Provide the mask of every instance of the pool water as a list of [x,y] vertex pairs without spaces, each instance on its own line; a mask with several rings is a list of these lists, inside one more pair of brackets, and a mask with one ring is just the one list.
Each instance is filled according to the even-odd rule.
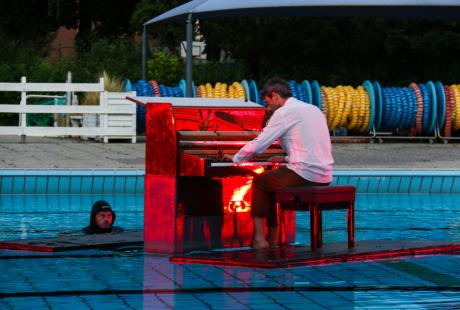
[[[378,239],[397,240],[405,239],[414,240],[437,240],[460,241],[460,194],[358,194],[356,201],[356,240],[374,240]],[[93,201],[101,199],[108,201],[117,214],[116,225],[129,230],[136,230],[143,229],[143,210],[144,198],[142,194],[130,195],[0,195],[0,240],[53,237],[65,231],[78,231],[89,223],[89,215]],[[345,210],[323,212],[323,235],[326,242],[346,240],[346,231]],[[297,217],[297,229],[296,240],[300,243],[309,243],[309,216],[307,212],[298,212]]]
[[[358,194],[356,199],[355,220],[355,234],[356,240],[435,240],[460,241],[460,194]],[[323,213],[323,236],[326,242],[335,241],[346,241],[346,218],[345,211],[329,211]],[[305,211],[297,215],[298,228],[296,238],[301,243],[308,243],[309,237],[309,216]]]
[[120,226],[128,230],[136,230],[143,229],[143,208],[144,198],[142,194],[130,195],[49,195],[0,195],[0,240],[5,240],[39,238],[54,237],[63,232],[79,232],[81,229],[89,224],[91,207],[94,202],[101,199],[106,200],[111,206],[116,214],[115,226]]
[[[440,309],[455,309],[460,307],[460,255],[444,255],[420,257],[409,257],[397,260],[354,262],[321,266],[274,269],[265,269],[170,263],[167,256],[144,253],[141,249],[133,247],[116,251],[88,250],[57,253],[47,253],[0,250],[0,309],[261,309]],[[460,194],[359,194],[356,203],[356,240],[386,239],[439,240],[460,241]],[[0,195],[0,239],[36,238],[55,236],[64,231],[77,231],[87,224],[92,202],[101,199],[107,200],[117,213],[117,225],[129,229],[143,229],[143,195],[110,195]],[[324,243],[346,241],[345,211],[323,212]],[[308,215],[300,212],[297,216],[297,242],[308,243]]]

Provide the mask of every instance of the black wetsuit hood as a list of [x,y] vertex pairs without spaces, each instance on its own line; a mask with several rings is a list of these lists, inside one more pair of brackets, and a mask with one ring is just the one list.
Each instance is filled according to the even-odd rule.
[[[94,234],[107,233],[111,233],[113,228],[113,224],[115,223],[116,215],[114,211],[111,208],[109,203],[103,200],[98,200],[100,201],[97,201],[93,204],[90,216],[90,225],[82,229],[85,234]],[[109,228],[105,229],[100,228],[96,223],[96,214],[102,211],[110,211],[112,214],[112,224]]]

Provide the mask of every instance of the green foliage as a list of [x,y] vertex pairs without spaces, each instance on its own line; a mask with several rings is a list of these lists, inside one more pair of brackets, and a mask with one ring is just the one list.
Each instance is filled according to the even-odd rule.
[[65,81],[68,71],[73,72],[76,68],[75,64],[71,60],[63,59],[59,61],[55,62],[48,59],[40,59],[34,63],[29,65],[26,71],[22,72],[21,76],[26,76],[28,82],[47,83],[45,82],[54,83],[61,83]]
[[[193,79],[196,85],[208,82],[212,83],[221,82],[232,83],[230,82],[239,81],[248,78],[250,73],[246,70],[246,66],[240,62],[226,62],[222,63],[215,61],[194,61],[193,66]],[[148,60],[148,80],[153,79],[160,83],[168,85],[176,85],[180,79],[185,79],[185,63],[178,57],[161,51],[154,54],[152,58]]]
[[183,4],[189,2],[189,0],[171,0],[167,1],[161,0],[140,0],[137,5],[131,16],[131,25],[137,29],[141,30],[143,24],[150,19],[159,15],[178,6]]
[[1,44],[0,53],[0,64],[9,64],[11,65],[23,63],[30,63],[34,62],[37,58],[42,57],[46,55],[46,49],[42,46],[46,46],[47,42],[46,38],[31,40],[21,40],[17,38],[11,38],[9,34],[3,33],[0,28],[0,40]]
[[36,38],[46,37],[50,31],[52,31],[56,29],[54,24],[50,23],[47,1],[41,0],[2,0],[0,3],[0,31],[7,35],[10,39],[19,40],[36,40]]
[[458,82],[460,74],[460,65],[456,60],[460,50],[460,23],[456,22],[379,18],[238,18],[216,21],[204,20],[199,23],[206,40],[208,56],[219,60],[218,50],[222,49],[229,52],[234,58],[247,64],[247,68],[253,78],[262,82],[275,74],[289,79],[315,79],[326,85],[346,84],[351,85],[359,85],[366,79],[377,79],[385,85],[406,85],[410,81],[425,81],[431,79]]
[[139,0],[124,1],[102,0],[95,1],[87,0],[47,0],[49,15],[49,19],[53,22],[59,25],[63,25],[69,28],[78,29],[76,40],[77,52],[87,52],[91,47],[94,42],[101,38],[105,38],[115,36],[132,33],[130,22],[130,18]]
[[[28,82],[54,82],[61,83],[65,81],[68,71],[72,72],[73,82],[79,82],[83,83],[94,82],[98,82],[100,74],[105,70],[111,75],[119,77],[123,79],[128,78],[134,81],[140,78],[141,59],[139,46],[126,38],[112,39],[101,39],[93,42],[91,49],[87,52],[78,55],[78,57],[68,59],[62,58],[55,61],[42,57],[41,53],[37,52],[34,45],[20,45],[16,56],[8,51],[8,44],[5,44],[5,49],[0,50],[1,59],[0,60],[0,82],[20,82],[22,76],[26,77]],[[5,103],[12,104],[19,103],[20,99],[18,92],[0,92],[0,104]],[[0,125],[17,125],[18,120],[17,115],[11,114],[0,114]],[[12,61],[10,62],[7,57],[11,57]]]
[[93,82],[97,81],[101,72],[106,71],[112,75],[135,80],[140,78],[141,59],[139,46],[130,40],[123,38],[115,39],[101,39],[94,42],[91,48],[88,52],[80,54],[75,58],[61,58],[55,61],[37,55],[33,55],[33,46],[27,53],[25,49],[20,50],[28,57],[19,57],[11,62],[5,59],[0,62],[0,81],[5,82],[19,82],[22,75],[26,76],[28,82],[64,82],[68,71],[72,72],[74,82]]
[[163,51],[159,51],[154,54],[152,58],[148,60],[148,78],[156,80],[158,82],[171,85],[172,84],[177,84],[180,79],[182,78],[184,70],[184,65],[182,61],[176,56],[170,55]]
[[85,82],[98,80],[100,73],[105,71],[111,75],[123,78],[128,78],[132,80],[136,80],[140,78],[141,70],[141,54],[139,45],[134,43],[131,39],[121,37],[121,38],[106,39],[106,38],[98,40],[93,43],[91,48],[88,52],[79,54],[74,61],[75,69],[73,70],[75,81]]
[[193,69],[193,79],[196,85],[201,84],[208,82],[213,83],[220,82],[231,83],[235,81],[241,81],[250,78],[250,72],[247,71],[246,67],[243,63],[239,62],[228,62],[222,63],[215,61],[206,61],[208,62],[198,63],[194,64]]
[[[168,23],[154,24],[149,26],[148,29],[149,38],[153,49],[162,49],[166,48],[170,51],[176,51],[181,41],[185,41],[185,34],[184,25],[181,23],[176,23],[166,22]],[[160,0],[141,0],[137,5],[131,16],[130,24],[132,28],[139,32],[142,32],[143,24],[150,19],[159,15],[184,3],[188,2],[188,0],[172,0],[168,1]]]

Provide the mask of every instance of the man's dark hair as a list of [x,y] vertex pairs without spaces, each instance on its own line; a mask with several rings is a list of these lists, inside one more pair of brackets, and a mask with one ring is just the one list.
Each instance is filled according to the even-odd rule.
[[292,97],[292,93],[288,83],[284,80],[280,78],[276,77],[274,77],[267,81],[263,88],[261,92],[261,97],[266,97],[266,96],[271,98],[272,92],[275,92],[283,98],[287,98]]

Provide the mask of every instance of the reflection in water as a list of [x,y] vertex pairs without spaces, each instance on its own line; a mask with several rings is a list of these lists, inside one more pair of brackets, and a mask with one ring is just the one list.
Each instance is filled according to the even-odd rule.
[[20,238],[22,239],[26,239],[28,236],[27,232],[28,230],[27,228],[28,224],[24,218],[21,218],[20,227]]
[[[379,262],[346,263],[326,266],[303,267],[276,269],[259,269],[192,264],[177,264],[172,266],[163,261],[158,263],[158,258],[146,256],[144,260],[144,290],[150,292],[144,296],[144,309],[160,303],[165,307],[177,308],[188,307],[224,309],[234,307],[239,309],[265,305],[266,308],[278,306],[282,308],[303,308],[353,309],[361,307],[381,309],[391,307],[406,308],[415,305],[434,308],[458,305],[460,295],[453,291],[437,290],[433,283],[429,284],[426,273],[418,278],[416,272],[393,269],[390,264]],[[410,258],[405,260],[424,265],[442,265],[444,272],[459,275],[457,265],[460,261],[459,256],[434,256],[436,257]]]
[[[407,239],[412,240],[437,240],[460,241],[460,195],[448,194],[359,194],[356,201],[355,214],[355,240],[376,240],[380,239],[393,240]],[[323,212],[323,239],[329,243],[346,240],[346,226],[344,210]],[[297,228],[296,240],[300,243],[309,243],[308,231],[309,227],[309,218],[307,213],[297,213]]]

